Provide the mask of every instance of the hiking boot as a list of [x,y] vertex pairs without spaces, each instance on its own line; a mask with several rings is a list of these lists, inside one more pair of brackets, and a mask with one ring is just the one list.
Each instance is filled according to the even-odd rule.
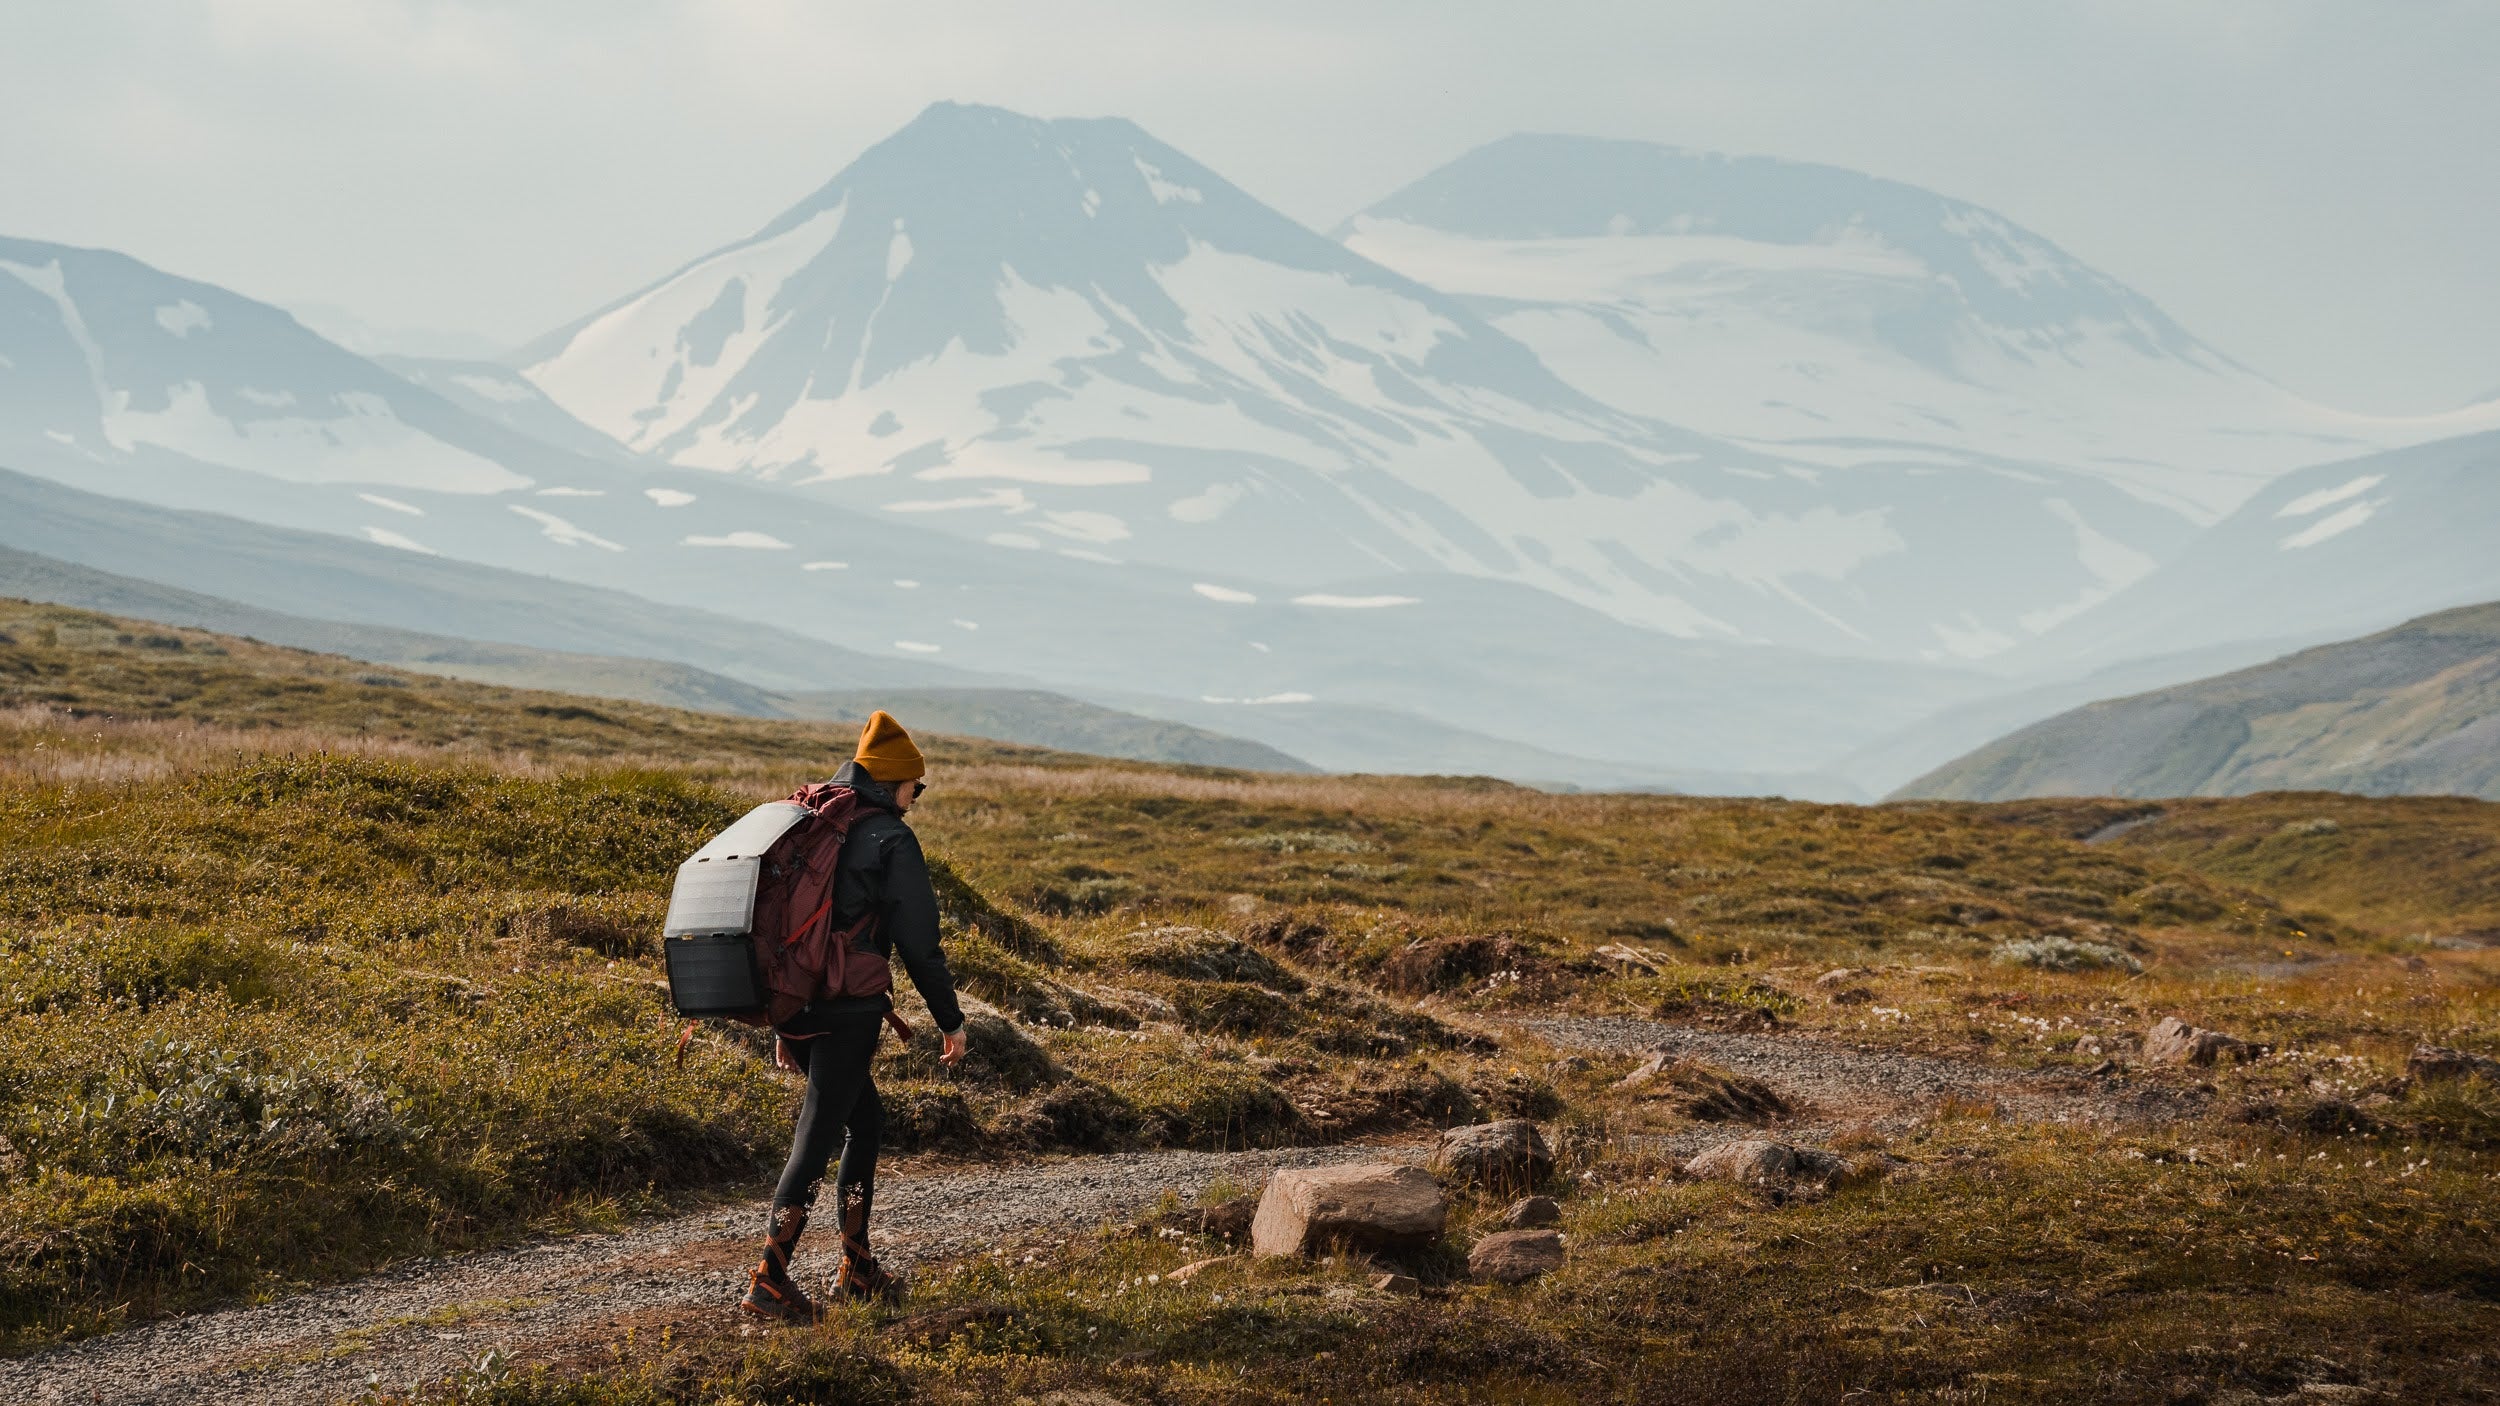
[[787,1272],[791,1256],[808,1220],[806,1206],[776,1206],[769,1212],[764,1257],[750,1274],[750,1285],[739,1306],[745,1312],[776,1321],[811,1323],[818,1317],[818,1310]]
[[904,1297],[901,1281],[880,1266],[873,1256],[863,1255],[855,1257],[846,1252],[834,1285],[835,1292],[854,1300],[896,1303]]
[[813,1324],[820,1316],[818,1308],[788,1275],[772,1273],[767,1265],[760,1264],[751,1272],[749,1288],[738,1305],[743,1312],[768,1320],[794,1324]]
[[873,1199],[873,1183],[861,1182],[840,1184],[842,1265],[835,1281],[835,1291],[850,1299],[895,1302],[902,1298],[902,1289],[895,1277],[883,1270],[870,1251],[868,1229]]

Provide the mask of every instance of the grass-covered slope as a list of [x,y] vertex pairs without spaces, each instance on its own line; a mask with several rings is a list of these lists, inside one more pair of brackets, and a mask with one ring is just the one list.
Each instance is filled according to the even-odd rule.
[[[828,772],[855,734],[835,726],[747,720],[429,679],[198,632],[136,633],[76,612],[26,607],[0,627],[0,1173],[0,1342],[91,1331],[139,1314],[352,1273],[397,1255],[470,1243],[759,1174],[785,1150],[790,1108],[757,1040],[716,1029],[677,1061],[655,940],[675,865],[758,799]],[[980,1013],[967,1068],[943,1079],[924,1047],[888,1052],[897,1149],[987,1156],[1044,1148],[1265,1143],[1324,1135],[1305,1108],[1346,1131],[1414,1126],[1476,1114],[1474,1097],[1429,1060],[1465,1056],[1466,1038],[1359,992],[1290,975],[1231,941],[1186,931],[1057,943],[952,876],[938,868],[961,983],[1023,1019]],[[938,736],[927,739],[941,776],[985,762],[1040,769],[1097,762]],[[1257,1031],[1310,1051],[1300,1065],[1252,1058],[1229,1036]]]
[[[777,692],[737,678],[666,660],[567,651],[309,618],[169,587],[0,546],[0,595],[124,617],[115,633],[161,635],[165,625],[211,631],[418,672],[516,688],[558,691],[747,717],[858,721],[878,706],[911,713],[924,729],[1129,759],[1290,771],[1310,769],[1296,758],[1254,742],[1100,706],[1042,690],[967,688]],[[0,615],[13,615],[30,628],[39,628],[46,616],[0,598]]]
[[2381,798],[2319,792],[2287,792],[2232,799],[2177,799],[2156,803],[2101,800],[2033,802],[1997,810],[2004,819],[2047,828],[2122,855],[2189,868],[2225,883],[2244,886],[2300,907],[2332,912],[2344,921],[2385,934],[2451,944],[2500,939],[2500,806],[2460,797]]
[[2365,638],[2315,648],[2220,677],[2090,705],[2032,725],[1909,782],[1896,796],[1975,800],[2054,796],[2154,797],[2249,794],[2272,790],[2334,790],[2376,795],[2445,794],[2500,799],[2500,603],[2441,612]]
[[[930,737],[939,784],[913,818],[940,869],[951,959],[975,1005],[973,1058],[950,1077],[923,1040],[882,1056],[896,1155],[977,1159],[1007,1178],[1030,1155],[1156,1144],[1226,1146],[1402,1137],[1502,1113],[1539,1118],[1562,1156],[1565,1269],[1522,1288],[1464,1283],[1458,1258],[1508,1198],[1463,1192],[1419,1298],[1371,1292],[1361,1263],[1234,1264],[1175,1285],[1169,1271],[1220,1246],[1165,1236],[1081,1234],[927,1272],[906,1312],[990,1304],[948,1343],[905,1337],[865,1310],[814,1333],[740,1338],[723,1308],[564,1348],[553,1368],[438,1384],[437,1397],[502,1403],[984,1401],[1097,1389],[1131,1402],[1651,1400],[1676,1392],[1730,1401],[2280,1399],[2310,1385],[2489,1400],[2500,1280],[2488,1190],[2500,1168],[2500,1088],[2402,1081],[2417,1042],[2500,1054],[2500,952],[2476,936],[2500,893],[2500,808],[2473,801],[2331,797],[1856,807],[1645,796],[1551,796],[1490,782],[1284,776],[1118,762]],[[653,949],[678,859],[751,803],[823,772],[846,730],[487,688],[182,631],[146,632],[59,612],[0,631],[0,1210],[0,1341],[23,1347],[177,1308],[333,1280],[391,1261],[758,1185],[781,1154],[797,1092],[743,1031],[707,1028],[679,1062]],[[1851,1173],[1826,1195],[1676,1181],[1656,1139],[1717,1132],[1728,1112],[1624,1091],[1629,1049],[1568,1061],[1516,1019],[1563,1014],[1658,1019],[1820,1059],[1915,1053],[2055,1076],[2046,1086],[2105,1110],[2087,1121],[2020,1123],[1990,1100],[1813,1104],[1779,1129],[1847,1156]],[[2103,1060],[2174,1013],[2269,1047],[2247,1065],[2110,1072]]]

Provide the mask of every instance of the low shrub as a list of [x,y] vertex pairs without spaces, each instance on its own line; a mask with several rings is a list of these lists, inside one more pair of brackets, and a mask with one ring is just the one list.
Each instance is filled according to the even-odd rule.
[[1997,963],[2061,972],[2107,970],[2142,971],[2142,963],[2123,950],[2108,944],[2074,939],[2060,934],[2045,934],[2040,936],[2000,943],[1992,950],[1991,960]]

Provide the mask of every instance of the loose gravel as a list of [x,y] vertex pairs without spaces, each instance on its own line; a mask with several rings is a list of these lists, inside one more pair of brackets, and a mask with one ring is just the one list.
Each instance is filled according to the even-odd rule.
[[[704,1308],[731,1315],[759,1246],[766,1204],[759,1200],[653,1222],[621,1233],[583,1234],[452,1257],[415,1261],[366,1278],[264,1304],[179,1317],[0,1363],[0,1401],[15,1406],[263,1406],[330,1401],[362,1393],[371,1380],[399,1389],[461,1370],[495,1347],[527,1357],[530,1345],[565,1340],[652,1310]],[[1343,1145],[1240,1153],[1141,1152],[880,1178],[876,1230],[879,1259],[901,1268],[1133,1220],[1172,1190],[1188,1196],[1221,1179],[1254,1185],[1275,1169],[1374,1159],[1420,1160],[1429,1148]],[[819,1224],[803,1240],[797,1270],[813,1291],[839,1258],[830,1224]]]

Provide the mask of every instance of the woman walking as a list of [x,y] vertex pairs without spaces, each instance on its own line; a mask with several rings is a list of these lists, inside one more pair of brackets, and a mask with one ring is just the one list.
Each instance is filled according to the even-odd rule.
[[[775,1320],[812,1321],[817,1309],[788,1273],[791,1259],[829,1165],[834,1165],[842,1257],[834,1291],[852,1298],[890,1297],[898,1289],[870,1252],[869,1225],[884,1110],[870,1070],[892,1004],[888,995],[820,998],[777,1027],[776,1062],[805,1076],[806,1090],[792,1145],[768,1214],[764,1252],[740,1306],[747,1312]],[[838,929],[875,914],[861,945],[903,965],[943,1035],[942,1061],[954,1065],[966,1052],[963,1017],[940,943],[937,904],[923,854],[904,817],[928,787],[925,760],[901,724],[880,710],[864,726],[854,757],[832,780],[855,791],[863,807],[840,851],[829,920]]]

